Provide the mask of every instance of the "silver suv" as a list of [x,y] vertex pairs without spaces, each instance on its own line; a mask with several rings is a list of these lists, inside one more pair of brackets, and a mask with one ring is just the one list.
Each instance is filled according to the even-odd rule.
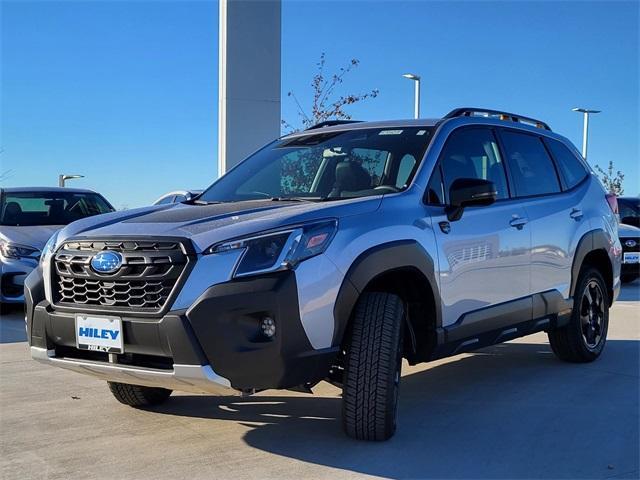
[[402,358],[413,364],[453,355],[546,330],[554,353],[565,362],[591,362],[601,354],[606,340],[609,308],[619,292],[621,252],[616,219],[604,189],[569,140],[552,132],[544,122],[509,113],[465,108],[436,120],[372,122],[330,122],[279,139],[257,151],[192,201],[101,215],[70,224],[46,245],[40,267],[26,279],[27,323],[32,355],[35,360],[105,379],[118,401],[135,407],[165,402],[173,390],[219,393],[235,391],[248,394],[269,388],[309,390],[322,379],[343,387],[343,427],[347,434],[358,439],[385,440],[395,433]]

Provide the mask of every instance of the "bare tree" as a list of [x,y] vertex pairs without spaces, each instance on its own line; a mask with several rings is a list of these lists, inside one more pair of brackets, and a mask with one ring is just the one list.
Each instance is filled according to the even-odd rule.
[[[317,64],[317,71],[312,80],[313,99],[309,110],[305,109],[294,92],[290,91],[287,95],[293,99],[296,105],[302,129],[308,128],[318,123],[332,119],[347,120],[352,118],[350,114],[344,108],[367,99],[377,97],[379,92],[376,88],[364,93],[343,95],[335,97],[337,87],[343,84],[346,75],[359,65],[359,60],[353,58],[345,67],[341,67],[337,73],[327,75],[325,71],[326,61],[326,56],[323,51]],[[286,120],[282,120],[282,126],[290,132],[297,132],[300,128],[293,125]]]
[[602,183],[609,192],[618,196],[622,195],[624,192],[623,182],[624,180],[624,174],[619,170],[614,173],[614,168],[613,161],[609,161],[608,167],[606,171],[598,165],[595,165],[595,169],[599,175]]
[[12,177],[15,173],[16,172],[12,169],[8,169],[1,172],[0,173],[0,182],[3,182],[7,180]]
[[[12,169],[6,169],[8,170],[0,171],[0,182],[4,182],[10,178],[14,175],[15,175],[15,171]],[[4,152],[4,148],[0,149],[0,154],[1,156]]]

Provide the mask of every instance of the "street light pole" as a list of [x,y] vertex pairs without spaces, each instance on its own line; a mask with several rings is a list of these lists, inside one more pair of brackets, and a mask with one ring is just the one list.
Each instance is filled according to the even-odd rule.
[[66,180],[84,178],[84,176],[82,175],[68,175],[60,174],[58,178],[58,182],[60,187],[65,187],[65,184]]
[[420,117],[420,83],[421,77],[417,75],[408,73],[401,76],[414,81],[415,83],[414,107],[414,118],[417,119]]
[[587,159],[588,136],[589,120],[589,114],[596,114],[602,111],[583,108],[576,107],[571,110],[575,112],[583,113],[583,134],[582,151],[582,155],[585,160]]

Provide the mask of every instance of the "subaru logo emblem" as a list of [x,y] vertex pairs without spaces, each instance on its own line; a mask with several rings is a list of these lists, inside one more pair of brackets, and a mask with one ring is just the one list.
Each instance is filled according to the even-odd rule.
[[637,244],[637,242],[635,240],[631,239],[627,240],[626,239],[625,244],[626,246],[632,248],[636,246]]
[[121,253],[110,251],[103,251],[93,256],[91,260],[91,268],[98,273],[108,274],[116,272],[122,266],[123,260]]

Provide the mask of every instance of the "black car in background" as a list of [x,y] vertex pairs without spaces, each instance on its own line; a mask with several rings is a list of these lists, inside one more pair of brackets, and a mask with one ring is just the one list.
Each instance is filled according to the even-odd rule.
[[617,200],[621,224],[630,225],[640,228],[640,198],[636,197],[618,197]]
[[636,197],[617,197],[620,221],[619,230],[619,236],[623,251],[623,260],[621,274],[621,281],[624,283],[632,282],[640,276],[640,227],[640,198]]

